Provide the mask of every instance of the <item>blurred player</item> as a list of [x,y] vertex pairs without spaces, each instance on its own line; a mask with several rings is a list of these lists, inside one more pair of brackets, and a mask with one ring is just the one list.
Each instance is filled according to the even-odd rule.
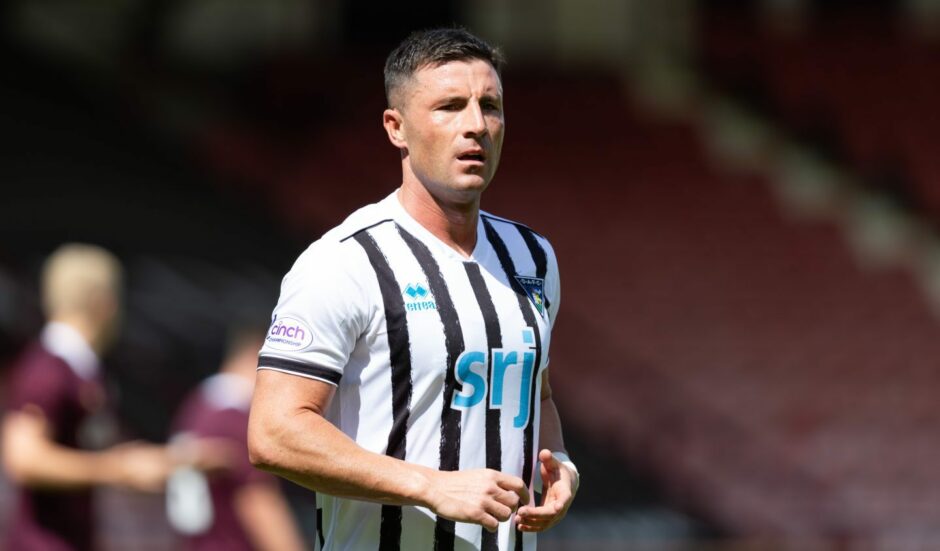
[[18,488],[15,509],[6,537],[6,548],[12,550],[51,550],[92,549],[94,524],[91,490],[93,485],[113,485],[145,491],[160,491],[171,466],[169,455],[161,445],[127,444],[101,451],[81,450],[86,421],[105,404],[100,375],[100,356],[114,343],[120,314],[121,267],[114,256],[99,247],[74,244],[60,247],[47,261],[42,272],[42,302],[48,321],[38,340],[25,351],[13,367],[3,421],[2,458],[9,477]]
[[[497,169],[504,133],[503,97],[499,52],[464,30],[442,29],[413,34],[391,53],[384,68],[388,106],[382,117],[389,140],[401,152],[402,185],[379,203],[361,208],[307,249],[284,279],[274,318],[258,362],[259,371],[249,430],[249,446],[255,464],[319,492],[325,550],[534,549],[535,534],[560,522],[574,498],[579,474],[565,454],[561,428],[548,380],[548,345],[560,298],[557,264],[549,242],[529,228],[480,211],[481,196]],[[538,472],[545,487],[541,505],[529,501]]]
[[180,409],[174,424],[174,439],[206,439],[228,443],[232,460],[230,468],[205,475],[188,467],[182,467],[171,476],[168,487],[168,514],[172,525],[186,537],[186,548],[196,550],[248,551],[252,550],[291,551],[304,549],[302,537],[275,477],[252,467],[248,460],[247,441],[248,412],[254,387],[257,352],[263,343],[264,331],[238,331],[231,340],[227,356],[219,373],[208,378],[189,396]]

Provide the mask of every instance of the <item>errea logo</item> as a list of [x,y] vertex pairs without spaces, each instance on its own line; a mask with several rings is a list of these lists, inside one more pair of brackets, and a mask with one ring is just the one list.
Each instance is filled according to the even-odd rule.
[[436,303],[432,294],[425,283],[409,283],[403,290],[402,294],[405,300],[405,309],[410,312],[432,310],[437,310]]

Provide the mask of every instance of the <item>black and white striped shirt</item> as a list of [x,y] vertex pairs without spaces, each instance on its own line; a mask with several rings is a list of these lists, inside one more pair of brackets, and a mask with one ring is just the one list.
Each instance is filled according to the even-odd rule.
[[[476,247],[469,259],[447,246],[407,214],[394,193],[380,202],[360,209],[313,244],[299,258],[284,279],[273,321],[259,359],[259,369],[272,369],[337,385],[327,418],[367,450],[442,470],[491,468],[521,477],[532,487],[537,471],[540,375],[547,366],[550,334],[561,297],[556,259],[548,241],[525,226],[481,212]],[[351,550],[434,549],[534,550],[536,536],[515,531],[512,518],[493,535],[478,526],[439,519],[424,507],[398,507],[321,495],[323,549]]]

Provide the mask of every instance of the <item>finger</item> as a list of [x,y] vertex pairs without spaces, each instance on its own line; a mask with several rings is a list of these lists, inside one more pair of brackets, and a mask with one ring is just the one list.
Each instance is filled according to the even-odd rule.
[[500,489],[498,493],[493,496],[495,500],[515,511],[520,506],[520,497],[516,492]]
[[525,524],[519,525],[516,528],[523,532],[541,532],[551,528],[554,524],[544,525],[532,525]]
[[526,504],[530,501],[528,489],[521,478],[500,473],[500,477],[496,481],[497,485],[506,490],[514,492],[519,496],[521,503]]
[[486,513],[483,513],[477,522],[482,526],[489,532],[497,532],[499,525],[499,520],[491,515]]
[[557,467],[558,463],[554,456],[552,454],[550,450],[546,449],[542,449],[539,453],[538,458],[540,462],[550,468]]
[[497,521],[501,522],[509,519],[513,513],[513,509],[503,504],[496,501],[489,501],[484,504],[484,510],[490,516],[494,517]]
[[560,519],[557,517],[549,519],[543,519],[530,521],[520,520],[516,522],[516,527],[523,531],[537,532],[546,530],[556,524]]
[[517,517],[523,521],[528,522],[537,520],[554,518],[560,511],[562,507],[560,503],[555,502],[536,507],[526,507],[520,508],[517,512]]
[[539,454],[540,469],[543,481],[544,484],[549,485],[559,480],[560,476],[561,465],[548,449],[542,449]]

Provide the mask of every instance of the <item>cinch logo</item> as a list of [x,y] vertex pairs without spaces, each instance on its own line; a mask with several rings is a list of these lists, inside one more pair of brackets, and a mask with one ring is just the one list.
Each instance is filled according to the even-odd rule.
[[285,317],[278,319],[276,315],[266,337],[266,341],[268,345],[276,349],[285,350],[300,350],[310,345],[313,337],[312,332],[306,324],[297,319],[289,317]]
[[436,303],[433,299],[433,296],[427,286],[421,283],[413,284],[409,283],[402,292],[406,300],[405,305],[406,310],[413,311],[436,310]]
[[[460,393],[454,395],[451,406],[457,409],[469,409],[483,402],[488,386],[490,390],[490,397],[488,405],[489,409],[503,409],[504,403],[511,404],[518,399],[518,409],[513,421],[514,428],[525,428],[531,419],[530,406],[535,359],[534,334],[532,328],[525,328],[522,334],[524,343],[530,345],[528,350],[492,349],[492,366],[488,366],[488,359],[485,352],[475,351],[466,351],[458,357],[455,366],[456,379],[464,386]],[[518,382],[518,388],[508,389],[507,380],[513,383]],[[490,381],[486,380],[486,373],[490,372]]]
[[285,324],[277,324],[271,327],[270,336],[284,336],[301,340],[306,337],[306,333],[300,325],[289,326]]

